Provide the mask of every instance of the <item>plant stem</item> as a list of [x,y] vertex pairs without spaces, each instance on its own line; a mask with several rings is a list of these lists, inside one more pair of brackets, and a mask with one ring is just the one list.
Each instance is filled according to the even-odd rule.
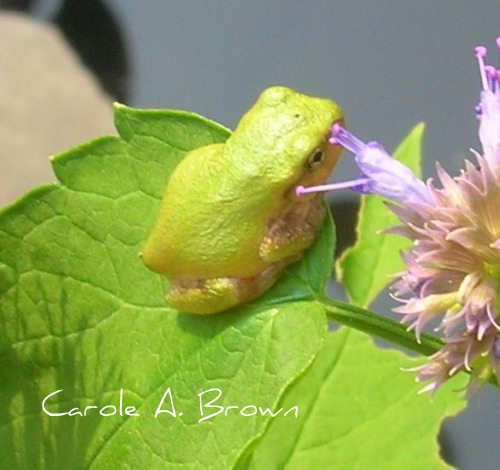
[[443,347],[444,343],[439,338],[423,333],[421,337],[420,343],[416,341],[415,335],[412,331],[408,331],[406,326],[381,315],[356,306],[343,303],[326,297],[323,297],[317,300],[326,311],[329,318],[343,325],[348,326],[388,341],[392,343],[426,356],[432,355]]
[[[317,298],[317,301],[325,310],[329,318],[345,326],[351,327],[368,334],[375,336],[399,346],[426,356],[430,356],[439,350],[444,346],[444,342],[438,338],[422,332],[420,344],[417,342],[413,332],[407,330],[407,327],[401,324],[379,314],[362,308],[331,299],[327,297]],[[496,387],[500,387],[493,375],[487,381]]]

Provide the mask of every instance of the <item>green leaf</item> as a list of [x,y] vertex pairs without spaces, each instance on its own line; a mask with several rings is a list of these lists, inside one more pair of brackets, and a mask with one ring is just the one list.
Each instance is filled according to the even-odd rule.
[[369,336],[346,328],[342,328],[329,337],[313,365],[284,396],[280,406],[287,410],[294,405],[299,406],[299,417],[274,418],[265,435],[254,449],[240,460],[241,467],[254,469],[269,468],[301,469],[308,468],[324,468],[385,470],[410,468],[423,470],[451,468],[440,459],[436,438],[442,419],[457,414],[465,407],[465,399],[455,391],[465,383],[465,375],[456,377],[442,388],[432,400],[428,395],[416,395],[420,385],[416,384],[412,373],[396,372],[402,365],[411,367],[416,364],[401,353],[376,347]]
[[[410,241],[396,235],[380,233],[390,226],[398,225],[398,218],[385,207],[383,198],[376,195],[362,196],[357,227],[357,241],[353,247],[346,250],[337,263],[337,275],[340,281],[345,287],[350,301],[356,305],[367,308],[390,281],[389,276],[403,269],[404,265],[400,257],[400,252],[410,246]],[[424,131],[424,123],[419,123],[407,136],[394,153],[394,157],[412,169],[414,173],[420,176],[420,165],[421,143]]]
[[[116,122],[121,137],[107,137],[90,142],[53,158],[53,166],[60,183],[38,188],[0,213],[0,467],[9,469],[102,468],[227,468],[247,445],[264,432],[270,416],[241,416],[236,409],[200,423],[199,393],[216,387],[223,391],[217,405],[274,407],[287,386],[308,368],[323,344],[327,322],[322,307],[310,299],[321,292],[330,274],[333,236],[331,223],[326,223],[318,240],[302,261],[289,268],[275,288],[260,300],[227,314],[199,317],[177,313],[164,304],[165,280],[144,268],[137,255],[154,220],[163,190],[171,171],[188,150],[208,143],[224,141],[229,134],[227,129],[191,113],[168,111],[140,111],[117,105]],[[123,388],[123,406],[135,406],[140,416],[102,416],[90,408],[86,416],[47,416],[40,406],[47,394],[62,390],[47,401],[50,412],[64,412],[76,407],[118,405]],[[169,386],[178,417],[162,413],[155,419],[155,412]],[[164,408],[171,409],[168,399]]]

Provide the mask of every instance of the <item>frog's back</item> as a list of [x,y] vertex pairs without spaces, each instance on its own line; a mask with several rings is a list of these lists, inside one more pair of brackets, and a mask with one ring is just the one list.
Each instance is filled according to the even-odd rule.
[[196,149],[188,153],[173,172],[167,185],[156,224],[143,250],[143,261],[152,269],[169,277],[187,278],[192,277],[207,278],[221,276],[250,277],[261,271],[266,265],[258,256],[259,245],[265,233],[268,220],[279,202],[278,197],[270,197],[269,193],[258,188],[266,188],[258,166],[249,169],[249,159],[240,159],[233,153],[225,151],[224,144],[215,144]]

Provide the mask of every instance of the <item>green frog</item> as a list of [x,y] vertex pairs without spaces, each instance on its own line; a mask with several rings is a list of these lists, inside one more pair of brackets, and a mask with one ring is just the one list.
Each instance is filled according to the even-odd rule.
[[328,179],[341,153],[341,147],[327,142],[332,124],[343,121],[343,112],[336,103],[328,99],[307,96],[284,86],[274,86],[263,91],[251,109],[244,115],[231,136],[223,143],[207,145],[188,152],[172,173],[167,185],[156,222],[140,255],[148,268],[167,277],[171,286],[166,297],[167,303],[177,310],[195,314],[214,314],[258,298],[274,284],[286,266],[296,261],[314,241],[327,212],[320,194],[296,196],[296,186],[311,186],[323,183]]

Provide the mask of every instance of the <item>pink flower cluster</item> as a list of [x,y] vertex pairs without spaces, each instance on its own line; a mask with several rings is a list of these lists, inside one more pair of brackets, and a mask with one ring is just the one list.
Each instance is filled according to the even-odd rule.
[[[460,176],[452,177],[437,164],[439,186],[431,179],[425,184],[406,167],[395,160],[376,142],[365,143],[337,124],[332,130],[332,141],[343,146],[354,154],[363,177],[350,182],[316,188],[298,188],[298,194],[346,186],[363,193],[376,193],[393,201],[389,206],[403,224],[389,230],[413,240],[413,246],[403,255],[406,268],[392,288],[394,296],[404,304],[395,310],[416,334],[418,340],[423,328],[431,319],[438,318],[445,345],[422,366],[417,368],[419,381],[430,381],[421,391],[435,391],[449,378],[464,369],[471,373],[470,389],[495,377],[500,384],[500,70],[486,63],[486,48],[479,46],[476,50],[482,85],[480,103],[476,108],[482,152],[473,151],[476,164],[466,161]],[[496,43],[500,48],[500,37]]]

